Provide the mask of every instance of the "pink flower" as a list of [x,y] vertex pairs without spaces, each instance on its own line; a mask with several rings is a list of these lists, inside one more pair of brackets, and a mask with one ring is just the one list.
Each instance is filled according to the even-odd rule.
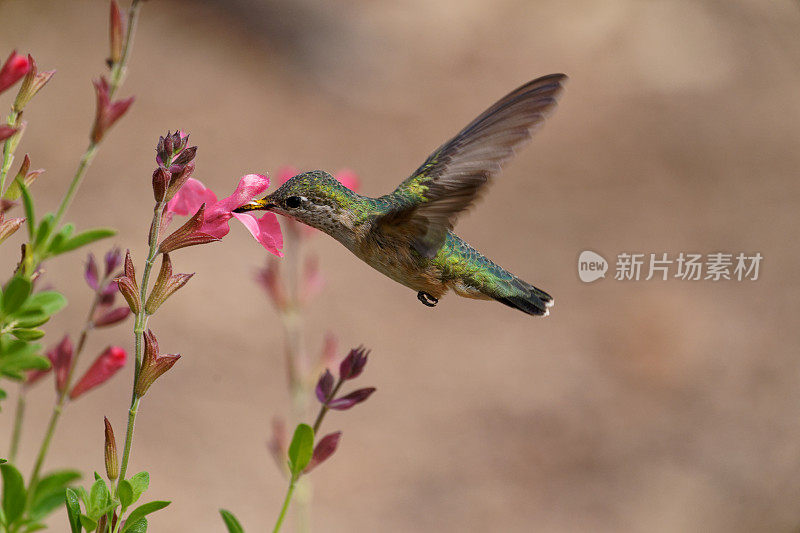
[[30,63],[28,57],[16,53],[16,51],[13,51],[0,69],[0,92],[4,91],[15,84],[21,78],[26,75],[30,67]]
[[127,358],[127,353],[123,348],[116,346],[111,346],[101,353],[74,387],[70,393],[70,399],[74,400],[89,390],[105,382],[124,366]]
[[228,234],[230,218],[237,218],[263,247],[277,256],[282,256],[283,237],[275,213],[267,212],[259,219],[249,213],[232,213],[234,209],[248,202],[265,191],[269,185],[269,177],[257,174],[248,174],[241,178],[233,195],[218,201],[216,194],[196,179],[190,178],[167,204],[167,213],[186,215],[196,213],[204,204],[203,220],[197,232],[219,239]]

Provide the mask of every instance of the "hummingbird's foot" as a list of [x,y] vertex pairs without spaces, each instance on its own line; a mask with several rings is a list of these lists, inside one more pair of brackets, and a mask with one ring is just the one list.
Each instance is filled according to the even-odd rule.
[[419,291],[417,296],[420,301],[426,306],[430,307],[434,307],[438,304],[438,299],[427,293],[422,291]]

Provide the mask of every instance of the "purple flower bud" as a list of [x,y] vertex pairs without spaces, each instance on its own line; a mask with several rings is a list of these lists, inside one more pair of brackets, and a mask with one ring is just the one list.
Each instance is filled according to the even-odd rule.
[[163,167],[159,166],[154,172],[152,176],[152,186],[154,194],[154,199],[158,202],[164,201],[167,188],[170,182],[171,176],[171,172]]
[[331,401],[327,403],[328,407],[335,410],[346,410],[351,408],[357,404],[362,402],[369,398],[369,396],[377,389],[373,387],[359,389],[344,396]]
[[121,251],[117,246],[108,251],[105,255],[105,275],[108,276],[112,274],[117,268],[121,264],[122,258]]
[[319,378],[315,392],[319,401],[324,404],[330,398],[334,383],[334,377],[327,368],[323,375]]
[[314,449],[311,461],[309,463],[306,467],[303,472],[308,473],[331,456],[333,455],[337,448],[342,434],[341,430],[327,435],[320,440]]
[[340,378],[343,380],[350,380],[359,376],[362,372],[367,362],[367,357],[370,352],[360,345],[358,348],[352,349],[340,365]]
[[108,311],[100,315],[93,323],[95,327],[101,327],[114,325],[126,319],[130,313],[130,308],[126,306],[122,306]]
[[98,270],[94,255],[90,253],[88,257],[84,273],[87,283],[92,289],[97,290],[99,282]]

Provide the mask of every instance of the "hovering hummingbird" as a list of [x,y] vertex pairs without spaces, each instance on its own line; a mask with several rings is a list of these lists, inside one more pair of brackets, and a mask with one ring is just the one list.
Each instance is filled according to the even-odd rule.
[[340,242],[359,258],[388,277],[416,291],[419,301],[432,308],[449,289],[464,297],[479,299],[492,299],[532,315],[547,315],[554,302],[550,295],[513,275],[476,251],[452,231],[458,216],[473,204],[516,149],[528,141],[554,107],[567,78],[564,74],[552,74],[532,81],[511,92],[488,109],[437,150],[407,179],[390,194],[375,198],[360,195],[344,186],[327,172],[317,170],[297,175],[262,199],[249,202],[234,211],[267,210],[287,216],[325,232]]

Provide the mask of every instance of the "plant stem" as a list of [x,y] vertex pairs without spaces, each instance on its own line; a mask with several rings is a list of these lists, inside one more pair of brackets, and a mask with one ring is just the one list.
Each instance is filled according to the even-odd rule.
[[15,417],[9,453],[9,460],[13,463],[15,462],[20,440],[26,404],[25,396],[26,392],[23,384],[20,388],[15,411]]
[[[119,61],[113,65],[110,77],[109,88],[109,100],[113,100],[114,95],[123,82],[127,68],[127,64],[132,47],[136,24],[139,16],[140,0],[133,0],[128,17],[128,28],[126,38]],[[54,220],[53,227],[57,227],[70,204],[82,181],[84,176],[94,157],[99,144],[91,141],[81,158],[78,168],[60,205]]]
[[109,281],[107,274],[99,282],[83,328],[80,334],[67,374],[64,387],[59,393],[51,415],[50,421],[36,459],[29,483],[27,507],[32,503],[32,496],[38,483],[40,473],[59,419],[66,403],[77,363],[84,348],[90,331],[94,327],[93,318],[97,308],[102,298],[102,291]]
[[273,529],[273,533],[278,533],[282,525],[284,520],[295,489],[297,478],[293,475],[292,475],[288,489],[279,515],[275,525]]
[[57,227],[76,193],[87,171],[93,160],[99,145],[91,141],[80,160],[79,165],[66,193],[61,202],[58,209],[53,224],[53,228]]
[[131,399],[131,405],[129,410],[127,430],[119,476],[113,492],[116,497],[120,483],[125,477],[130,456],[135,424],[140,398],[136,393],[136,384],[140,373],[143,356],[143,336],[147,326],[149,316],[145,310],[145,305],[150,275],[158,253],[159,245],[159,235],[165,204],[162,200],[155,204],[149,235],[149,251],[142,274],[140,292],[141,310],[137,313],[134,327],[135,345],[135,353],[136,357]]
[[[4,192],[6,177],[14,158],[14,153],[9,149],[11,145],[14,135],[4,141],[3,150],[3,160],[2,165],[0,168],[0,196]],[[19,117],[20,112],[12,110],[8,117],[7,124],[11,126],[15,125]]]

